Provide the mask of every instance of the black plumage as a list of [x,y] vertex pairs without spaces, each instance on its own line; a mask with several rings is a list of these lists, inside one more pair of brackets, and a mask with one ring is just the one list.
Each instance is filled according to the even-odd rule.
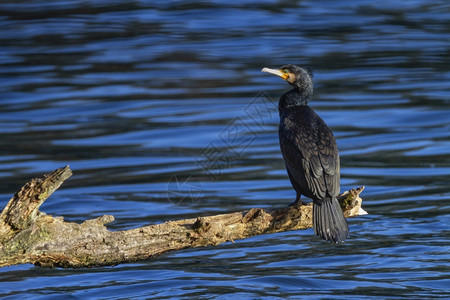
[[340,166],[338,149],[333,133],[322,119],[307,105],[313,94],[313,85],[310,73],[295,65],[286,65],[278,69],[271,69],[265,68],[261,71],[278,75],[292,85],[293,89],[282,95],[279,101],[279,108],[280,120],[279,131],[280,147],[291,183],[297,193],[296,204],[301,204],[301,194],[313,200],[313,224],[315,233],[324,239],[335,243],[344,241],[348,236],[348,224],[336,198],[340,190]]

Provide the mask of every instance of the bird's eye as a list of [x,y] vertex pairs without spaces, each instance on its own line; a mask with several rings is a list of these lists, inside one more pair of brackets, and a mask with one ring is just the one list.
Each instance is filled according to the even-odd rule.
[[283,73],[287,74],[289,72],[287,71],[289,70],[285,69],[284,68]]

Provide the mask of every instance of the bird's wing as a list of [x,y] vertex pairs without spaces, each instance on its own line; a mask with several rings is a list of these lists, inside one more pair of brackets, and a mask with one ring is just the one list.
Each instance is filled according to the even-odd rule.
[[323,175],[325,179],[327,187],[328,194],[331,196],[337,196],[340,191],[340,161],[339,154],[335,138],[332,132],[324,122],[321,118],[318,127],[318,136],[319,136],[318,140],[317,145],[319,152],[320,162],[323,169]]
[[291,176],[304,195],[320,200],[328,196],[336,196],[339,192],[339,156],[336,143],[333,135],[331,131],[319,116],[310,110],[315,116],[310,116],[291,114],[287,117],[281,120],[280,127],[280,145],[282,153]]

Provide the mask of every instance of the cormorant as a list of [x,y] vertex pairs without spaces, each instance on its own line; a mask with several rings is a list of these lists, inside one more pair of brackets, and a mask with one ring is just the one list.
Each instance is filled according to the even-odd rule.
[[276,75],[287,81],[293,88],[281,96],[278,106],[280,118],[279,133],[280,147],[291,183],[297,194],[295,204],[301,205],[301,194],[313,200],[313,222],[314,232],[325,240],[335,243],[344,241],[348,236],[349,231],[347,222],[336,197],[340,190],[340,166],[339,155],[335,139],[332,132],[323,120],[307,105],[313,94],[313,85],[310,73],[295,65],[289,64],[277,69],[262,68],[262,71]]

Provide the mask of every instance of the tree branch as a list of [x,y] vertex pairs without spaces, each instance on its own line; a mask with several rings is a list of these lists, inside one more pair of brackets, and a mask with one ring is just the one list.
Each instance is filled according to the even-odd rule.
[[[48,267],[82,267],[105,266],[151,258],[166,252],[188,248],[210,246],[258,235],[293,230],[312,228],[312,204],[272,209],[253,208],[248,211],[174,221],[122,231],[110,231],[104,226],[114,221],[114,216],[104,215],[95,219],[88,220],[80,224],[64,221],[62,217],[54,217],[38,211],[40,206],[73,172],[66,166],[45,175],[40,179],[33,179],[23,187],[8,203],[0,216],[0,267],[16,264],[27,263]],[[367,213],[361,208],[362,199],[358,197],[365,187],[361,187],[344,193],[339,198],[345,216],[350,217]]]

